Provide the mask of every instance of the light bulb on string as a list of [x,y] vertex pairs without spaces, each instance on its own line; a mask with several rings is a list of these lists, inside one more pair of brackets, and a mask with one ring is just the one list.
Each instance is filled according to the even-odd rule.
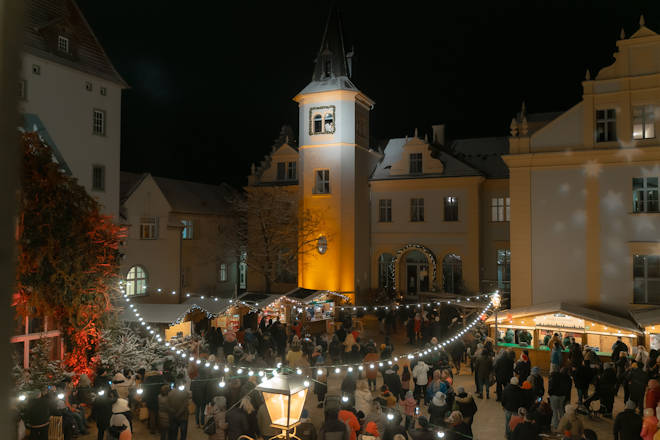
[[334,371],[335,371],[336,374],[340,374],[341,370],[339,367],[336,367]]
[[323,371],[322,369],[318,369],[317,371],[317,375],[319,376],[323,375]]

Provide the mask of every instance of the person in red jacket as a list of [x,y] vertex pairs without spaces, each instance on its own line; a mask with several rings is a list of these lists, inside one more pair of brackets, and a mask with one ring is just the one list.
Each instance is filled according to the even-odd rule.
[[338,414],[338,419],[343,422],[349,427],[350,435],[350,440],[356,440],[357,434],[360,430],[360,425],[355,414],[351,411],[347,409],[341,409]]
[[660,382],[654,379],[650,379],[648,383],[648,389],[646,393],[645,402],[645,408],[651,408],[655,409],[660,401]]

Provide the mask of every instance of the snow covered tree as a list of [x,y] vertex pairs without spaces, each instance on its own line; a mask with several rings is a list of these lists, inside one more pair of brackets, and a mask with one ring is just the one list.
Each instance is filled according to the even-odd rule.
[[13,370],[14,381],[17,389],[21,390],[26,389],[38,389],[61,382],[67,375],[60,360],[51,360],[50,355],[52,348],[53,338],[42,338],[31,343],[30,358],[30,368],[26,370],[21,367],[18,360],[14,361],[15,366]]

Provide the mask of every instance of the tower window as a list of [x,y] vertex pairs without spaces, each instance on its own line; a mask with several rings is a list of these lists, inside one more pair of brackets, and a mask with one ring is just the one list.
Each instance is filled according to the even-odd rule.
[[60,52],[69,53],[69,47],[70,49],[69,42],[69,38],[68,38],[61,35],[59,36],[58,37],[58,49]]
[[318,114],[314,116],[314,132],[315,134],[319,134],[323,132],[323,129],[322,116]]
[[329,169],[318,169],[315,173],[315,179],[314,194],[329,194],[330,192]]
[[94,109],[93,112],[93,134],[103,136],[105,136],[106,132],[106,113],[104,110]]
[[325,122],[324,126],[325,130],[326,133],[330,133],[334,132],[334,119],[332,113],[326,113],[325,118]]
[[324,76],[326,77],[330,77],[331,75],[332,67],[332,63],[331,59],[326,59],[324,63]]

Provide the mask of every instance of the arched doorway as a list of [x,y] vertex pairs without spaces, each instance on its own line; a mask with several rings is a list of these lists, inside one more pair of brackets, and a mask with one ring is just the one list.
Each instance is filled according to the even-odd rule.
[[[392,267],[394,274],[394,281],[393,286],[401,297],[403,294],[414,295],[424,291],[431,292],[435,292],[438,288],[437,280],[438,270],[438,265],[435,255],[426,247],[420,244],[411,243],[406,245],[395,252]],[[416,275],[416,279],[414,283],[415,293],[409,293],[408,286],[412,286],[411,280],[408,277],[408,263],[417,267]],[[413,270],[411,267],[411,276]]]
[[404,279],[405,283],[405,291],[408,296],[416,296],[421,292],[429,292],[429,265],[426,256],[421,252],[417,250],[412,250],[406,254],[402,263],[402,273],[406,275]]
[[443,282],[443,290],[448,293],[460,293],[462,284],[462,264],[461,257],[455,254],[449,254],[444,257],[442,262]]

